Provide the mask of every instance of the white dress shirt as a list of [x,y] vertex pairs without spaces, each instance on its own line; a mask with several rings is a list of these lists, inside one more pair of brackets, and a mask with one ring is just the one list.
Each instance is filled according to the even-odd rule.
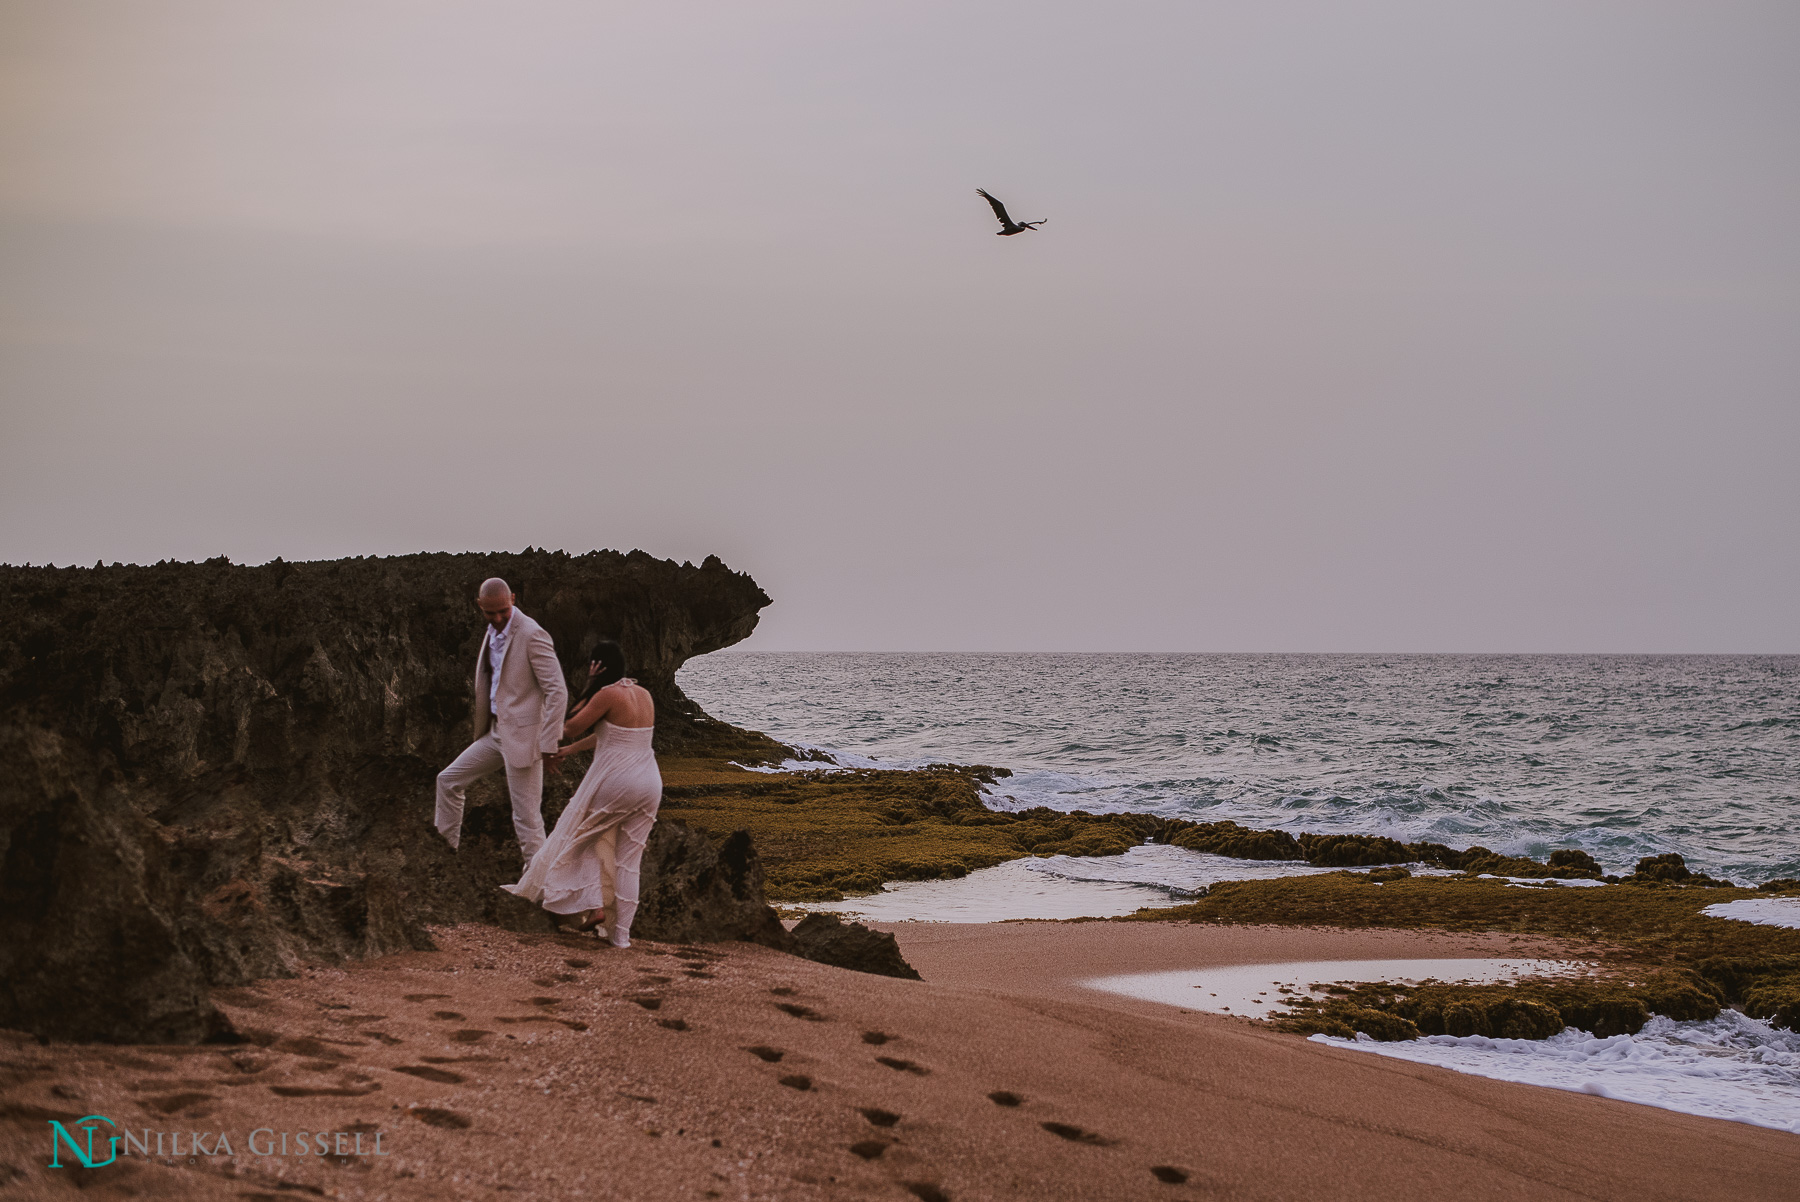
[[496,631],[490,629],[489,644],[490,678],[489,697],[491,711],[495,703],[500,673],[513,626],[516,620],[517,610],[516,605],[510,613],[506,626]]

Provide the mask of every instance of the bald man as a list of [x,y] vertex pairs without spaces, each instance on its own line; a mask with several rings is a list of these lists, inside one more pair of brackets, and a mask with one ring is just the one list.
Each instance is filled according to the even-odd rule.
[[516,607],[516,598],[505,581],[492,577],[481,584],[476,602],[487,623],[476,664],[473,715],[474,742],[437,777],[435,828],[454,849],[459,845],[467,785],[504,767],[512,804],[514,828],[527,865],[546,839],[541,810],[544,764],[557,749],[567,706],[567,688],[550,634]]

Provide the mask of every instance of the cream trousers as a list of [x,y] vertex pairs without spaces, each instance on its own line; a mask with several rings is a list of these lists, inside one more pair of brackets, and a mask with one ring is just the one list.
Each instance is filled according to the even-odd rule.
[[437,776],[435,826],[453,848],[458,846],[468,784],[504,768],[512,804],[514,829],[527,865],[546,839],[542,815],[543,760],[538,758],[524,768],[506,763],[496,732],[491,730],[474,742]]

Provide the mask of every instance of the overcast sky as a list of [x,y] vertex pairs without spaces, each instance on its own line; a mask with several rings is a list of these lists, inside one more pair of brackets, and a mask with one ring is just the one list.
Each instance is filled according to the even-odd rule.
[[[630,547],[681,560],[717,553],[776,598],[750,649],[1800,651],[1800,5],[1720,2],[1275,3],[642,3],[418,0],[4,0],[0,29],[0,561],[68,564],[228,555],[241,562],[435,550]],[[1044,228],[1001,239],[977,186]]]

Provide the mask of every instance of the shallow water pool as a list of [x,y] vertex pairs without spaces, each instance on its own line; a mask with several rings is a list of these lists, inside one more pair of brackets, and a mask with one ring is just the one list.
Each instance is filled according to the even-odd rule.
[[1574,962],[1519,958],[1444,958],[1289,962],[1164,971],[1094,978],[1083,982],[1085,987],[1193,1010],[1261,1019],[1305,996],[1321,996],[1320,985],[1374,982],[1417,983],[1430,979],[1451,983],[1486,983],[1530,976],[1568,975],[1584,971],[1586,966]]

